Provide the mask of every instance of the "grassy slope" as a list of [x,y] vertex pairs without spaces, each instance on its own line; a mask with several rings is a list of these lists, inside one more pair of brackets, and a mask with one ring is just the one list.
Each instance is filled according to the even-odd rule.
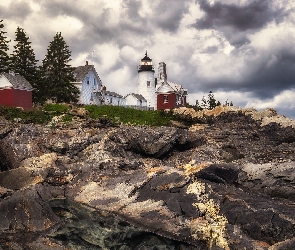
[[90,113],[90,117],[95,119],[103,116],[107,116],[112,119],[121,121],[125,124],[129,123],[139,125],[163,126],[168,125],[173,116],[171,112],[155,111],[143,111],[130,108],[121,107],[117,106],[84,106]]
[[[89,117],[93,119],[97,119],[106,116],[116,122],[121,122],[125,124],[143,125],[158,126],[162,126],[169,125],[170,120],[173,119],[172,112],[156,111],[143,111],[130,108],[126,108],[117,106],[101,106],[89,105],[84,107],[85,109],[89,111]],[[71,120],[71,115],[69,115],[70,108],[68,105],[56,104],[47,104],[47,105],[27,111],[22,110],[18,108],[0,106],[0,116],[2,116],[9,120],[13,120],[17,119],[22,123],[32,123],[45,124],[51,121],[54,116],[58,116],[66,113],[67,122]]]

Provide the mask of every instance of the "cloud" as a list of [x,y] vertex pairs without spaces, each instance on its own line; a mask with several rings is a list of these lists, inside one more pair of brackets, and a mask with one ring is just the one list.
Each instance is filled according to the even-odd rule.
[[153,17],[152,15],[152,20],[154,20],[156,27],[157,27],[165,31],[174,32],[176,32],[179,27],[184,15],[188,12],[188,8],[187,1],[169,0],[171,1],[159,1],[157,5],[154,8],[155,11]]
[[260,110],[262,109],[269,108],[273,108],[277,110],[279,114],[284,114],[289,117],[293,119],[295,119],[295,111],[294,113],[295,107],[295,102],[294,104],[295,96],[295,89],[289,89],[291,90],[286,90],[281,92],[277,94],[271,98],[263,100],[256,98],[255,98],[248,100],[245,106],[248,107],[255,107]]
[[218,46],[209,46],[205,48],[202,52],[203,53],[213,54],[217,52],[218,52],[219,49]]
[[7,19],[7,18],[16,20],[21,21],[23,20],[31,14],[33,10],[32,9],[30,5],[25,2],[20,0],[15,0],[17,1],[5,1],[0,4],[0,7],[1,19]]
[[239,2],[231,3],[218,2],[218,1],[212,4],[207,0],[196,0],[204,14],[202,17],[196,20],[192,27],[199,29],[212,29],[219,30],[224,33],[225,36],[233,46],[239,47],[245,44],[249,43],[248,34],[263,28],[272,22],[279,23],[283,21],[288,16],[290,12],[285,9],[274,4],[268,0],[251,0],[244,2],[246,3],[239,4]]
[[194,26],[199,29],[215,29],[224,26],[228,26],[232,27],[237,30],[241,31],[257,29],[261,28],[270,22],[274,20],[278,22],[283,19],[286,14],[282,9],[275,10],[271,8],[270,0],[257,0],[247,1],[250,2],[246,5],[225,4],[218,2],[211,4],[206,0],[199,0],[200,8],[205,12],[205,16],[197,20]]

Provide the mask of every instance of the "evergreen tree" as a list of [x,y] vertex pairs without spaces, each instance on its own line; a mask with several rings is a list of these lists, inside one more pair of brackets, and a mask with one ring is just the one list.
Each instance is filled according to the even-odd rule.
[[207,109],[211,110],[215,108],[216,107],[221,105],[221,102],[216,100],[212,91],[210,91],[206,99],[205,95],[204,94],[201,100],[201,104],[200,105],[198,100],[196,100],[196,105],[193,107],[197,110]]
[[208,109],[212,110],[213,109],[217,106],[217,103],[213,93],[212,92],[211,90],[208,95],[208,102],[207,100],[208,105]]
[[201,108],[206,109],[207,109],[207,101],[204,95],[203,96],[201,102]]
[[0,20],[0,73],[7,72],[9,71],[9,57],[8,53],[9,47],[8,45],[9,41],[5,39],[7,39],[8,38],[4,35],[8,32],[4,32],[3,30],[4,26],[2,22],[4,21],[2,20]]
[[197,111],[202,110],[201,104],[200,106],[198,99],[197,101],[196,99],[195,106],[193,108]]
[[23,29],[18,27],[15,33],[15,40],[16,44],[14,47],[13,53],[10,58],[11,62],[11,69],[16,73],[18,73],[24,77],[31,83],[34,88],[33,97],[34,102],[38,102],[38,99],[36,93],[40,90],[41,86],[39,84],[40,82],[38,69],[37,64],[37,60],[36,60],[34,51],[31,46],[31,42],[29,42],[29,38],[26,34]]
[[42,66],[38,66],[36,70],[36,75],[35,73],[33,84],[32,84],[34,88],[33,93],[33,100],[35,104],[40,103],[38,104],[42,104],[48,99],[47,94],[47,90],[44,85],[45,78],[44,75],[43,67]]
[[39,61],[35,59],[35,55],[34,51],[31,46],[31,42],[29,42],[29,37],[26,36],[26,34],[23,29],[18,27],[15,33],[16,36],[14,41],[16,42],[13,53],[11,56],[11,69],[16,73],[18,73],[23,76],[31,83],[33,79],[37,69],[37,61]]
[[61,33],[57,33],[51,41],[47,50],[47,54],[44,58],[42,67],[44,74],[44,83],[45,85],[43,89],[44,93],[43,97],[45,100],[51,98],[56,100],[56,102],[76,102],[78,97],[79,91],[71,82],[75,81],[74,80],[73,71],[74,69],[68,64],[71,59],[71,52],[68,48],[68,46],[62,37]]

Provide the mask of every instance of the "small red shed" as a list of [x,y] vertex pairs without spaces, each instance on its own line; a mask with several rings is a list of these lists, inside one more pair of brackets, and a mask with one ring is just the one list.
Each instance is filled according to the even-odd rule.
[[181,85],[164,80],[161,84],[160,83],[156,91],[157,99],[157,108],[158,110],[165,109],[172,109],[186,106],[186,102],[187,90],[182,87]]
[[33,89],[30,83],[22,76],[18,74],[10,73],[4,73],[0,74],[0,105],[7,106],[16,107],[20,107],[24,109],[25,110],[27,110],[32,108],[32,93]]

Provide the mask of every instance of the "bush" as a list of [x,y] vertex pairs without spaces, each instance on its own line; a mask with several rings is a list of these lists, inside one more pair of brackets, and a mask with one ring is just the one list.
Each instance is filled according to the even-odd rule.
[[73,117],[73,116],[69,114],[65,114],[62,119],[62,121],[67,123],[72,121]]
[[51,120],[52,116],[39,109],[34,109],[27,111],[25,111],[19,108],[1,106],[0,109],[0,115],[4,117],[5,119],[13,121],[14,120],[19,120],[19,122],[24,123],[34,123],[43,124]]
[[64,113],[69,111],[70,109],[70,107],[68,105],[55,103],[53,104],[45,104],[44,109],[46,111],[52,111],[52,112],[54,111],[58,113]]

